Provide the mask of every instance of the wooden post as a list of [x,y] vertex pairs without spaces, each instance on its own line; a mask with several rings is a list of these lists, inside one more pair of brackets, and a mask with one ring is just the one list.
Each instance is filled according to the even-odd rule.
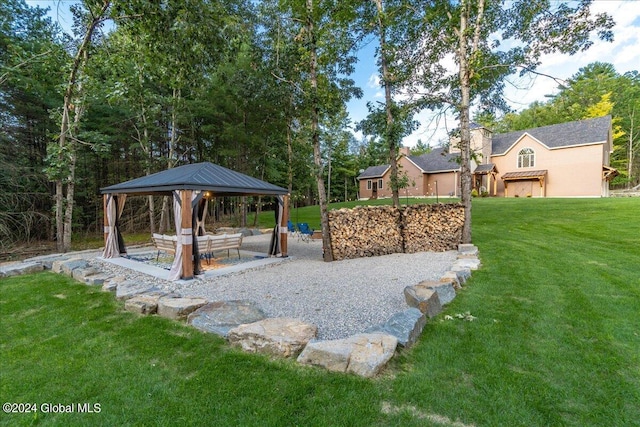
[[494,185],[494,196],[497,196],[497,176],[495,174],[491,174],[493,175]]
[[109,222],[107,213],[108,203],[109,194],[104,194],[103,197],[103,227],[104,237],[105,249],[107,244],[108,232]]
[[508,181],[504,181],[505,189],[505,198],[509,197],[508,196]]
[[289,216],[289,194],[283,196],[283,212],[282,216],[280,220],[280,225],[279,230],[281,242],[281,253],[282,257],[287,257],[288,252],[288,232],[287,223]]
[[181,278],[186,280],[193,279],[193,252],[192,209],[191,205],[192,191],[190,190],[183,190],[181,193],[181,213],[182,211],[181,225],[182,231],[181,236],[178,236],[179,241],[182,245],[182,276]]

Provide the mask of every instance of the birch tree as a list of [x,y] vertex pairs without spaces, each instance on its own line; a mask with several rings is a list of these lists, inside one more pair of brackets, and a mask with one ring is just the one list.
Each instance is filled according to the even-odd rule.
[[78,26],[82,31],[82,38],[73,59],[65,86],[61,116],[60,132],[57,139],[57,145],[49,145],[48,156],[49,164],[47,169],[49,177],[55,184],[55,204],[57,249],[61,252],[66,252],[70,249],[72,232],[75,185],[76,148],[78,141],[77,134],[84,109],[81,76],[89,58],[89,51],[95,32],[108,17],[111,0],[97,1],[85,0],[82,4],[83,9],[76,9],[76,18],[78,22]]

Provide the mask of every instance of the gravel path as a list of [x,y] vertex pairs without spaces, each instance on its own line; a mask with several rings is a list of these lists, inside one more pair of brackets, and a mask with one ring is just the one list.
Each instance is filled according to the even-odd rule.
[[[253,301],[270,317],[293,317],[317,325],[319,339],[333,339],[342,338],[364,331],[370,327],[384,322],[392,315],[407,308],[402,290],[407,286],[414,285],[424,280],[436,280],[451,267],[456,258],[456,252],[397,254],[332,262],[328,263],[322,261],[321,241],[299,242],[294,238],[289,238],[289,249],[290,259],[277,264],[220,277],[204,277],[182,284],[155,278],[129,270],[122,272],[120,267],[95,259],[102,269],[114,274],[123,274],[129,279],[148,282],[183,295],[202,297],[210,301],[242,299]],[[243,241],[242,250],[267,252],[270,235],[248,236]]]

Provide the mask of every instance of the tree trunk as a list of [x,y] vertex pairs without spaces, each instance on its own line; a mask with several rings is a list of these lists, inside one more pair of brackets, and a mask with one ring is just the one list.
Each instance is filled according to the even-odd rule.
[[[63,100],[63,107],[59,139],[58,139],[60,162],[62,164],[68,163],[66,206],[64,206],[64,184],[61,177],[56,178],[56,234],[58,251],[65,252],[70,249],[72,225],[72,217],[74,202],[75,162],[76,156],[74,142],[68,143],[67,136],[71,130],[70,119],[70,112],[72,108],[72,101],[76,91],[77,79],[82,67],[86,65],[88,57],[88,50],[94,30],[101,21],[105,19],[105,15],[110,5],[110,0],[105,0],[99,13],[95,15],[88,26],[82,41],[75,56],[67,83]],[[77,127],[81,114],[79,104],[76,109],[75,123]],[[69,163],[64,159],[65,151],[69,151]]]
[[459,107],[460,121],[460,149],[461,171],[460,175],[461,185],[461,202],[464,207],[465,216],[462,232],[462,243],[471,243],[472,239],[471,232],[472,201],[471,194],[472,180],[470,168],[470,120],[471,76],[472,71],[469,67],[470,58],[477,53],[481,26],[483,18],[484,0],[479,0],[472,45],[468,50],[468,37],[470,9],[470,0],[463,0],[459,29],[457,33],[459,41],[458,51],[459,67],[459,78],[461,93],[461,99]]
[[626,188],[631,189],[633,182],[633,160],[634,154],[633,149],[634,127],[634,123],[635,109],[633,109],[631,116],[631,120],[629,136],[629,144],[628,167],[628,184]]
[[393,206],[400,207],[399,197],[398,176],[397,155],[398,145],[395,137],[394,126],[394,120],[392,108],[393,99],[391,93],[392,78],[388,69],[386,35],[386,28],[382,18],[384,13],[383,0],[374,0],[377,8],[378,27],[379,33],[380,55],[382,74],[382,80],[385,91],[385,103],[386,121],[385,136],[389,151],[388,155],[390,167],[390,181],[392,192],[392,198]]
[[321,215],[321,220],[323,247],[323,257],[324,261],[329,262],[333,261],[333,257],[331,247],[326,190],[324,185],[323,166],[320,147],[319,128],[319,111],[317,71],[318,64],[317,55],[317,44],[314,26],[313,15],[313,0],[307,0],[307,29],[309,40],[310,67],[309,74],[309,79],[311,87],[311,130],[315,171]]

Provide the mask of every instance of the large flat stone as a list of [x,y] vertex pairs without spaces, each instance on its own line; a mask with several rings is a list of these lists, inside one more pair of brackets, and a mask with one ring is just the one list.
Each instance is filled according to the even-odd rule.
[[259,309],[255,303],[248,301],[235,300],[233,301],[221,301],[211,302],[199,308],[188,316],[187,322],[198,329],[207,332],[216,334],[226,338],[230,329],[234,328],[242,324],[247,324],[256,322],[265,319],[265,314]]
[[93,267],[88,266],[84,268],[77,268],[73,270],[72,271],[72,276],[75,280],[83,282],[85,282],[85,280],[88,276],[95,275],[99,273],[99,272],[100,271]]
[[317,332],[317,327],[297,319],[287,318],[270,318],[253,323],[241,325],[230,330],[228,334],[228,339],[231,344],[239,346],[246,351],[264,353],[277,356],[286,357],[295,357],[300,353],[310,340],[316,336]]
[[208,303],[208,301],[203,298],[192,298],[186,297],[176,298],[166,296],[159,298],[158,305],[158,315],[175,320],[185,320],[189,314]]
[[71,277],[73,270],[80,268],[86,268],[89,266],[86,260],[82,258],[63,258],[57,259],[52,262],[52,272],[60,274],[64,274]]
[[149,315],[157,313],[158,304],[160,297],[159,295],[146,295],[137,295],[125,301],[125,310],[138,314]]
[[124,281],[117,284],[116,293],[116,298],[119,300],[126,300],[132,298],[133,296],[158,290],[155,286],[148,284],[143,283],[139,283],[132,281]]
[[445,305],[449,303],[454,300],[456,296],[456,292],[453,285],[452,281],[448,282],[434,281],[424,281],[415,286],[419,287],[423,287],[434,290],[438,295],[439,300],[441,305]]
[[462,255],[470,255],[477,256],[479,251],[478,250],[477,246],[476,246],[472,244],[459,244],[458,247],[458,252]]
[[457,273],[452,271],[446,271],[440,278],[440,282],[449,282],[453,284],[454,289],[459,289],[461,288],[461,284],[458,277]]
[[92,285],[97,286],[104,285],[105,281],[107,281],[111,276],[107,274],[101,273],[97,273],[99,274],[92,275],[85,277],[84,282],[88,285]]
[[8,264],[0,267],[0,277],[7,277],[38,272],[44,270],[44,265],[38,262],[18,262],[20,263]]
[[451,271],[455,273],[457,276],[458,280],[460,284],[464,284],[471,276],[471,269],[467,267],[465,267],[459,264],[454,263],[451,267]]
[[384,323],[370,328],[365,331],[367,333],[381,333],[391,335],[397,338],[398,344],[406,348],[411,347],[418,340],[427,321],[426,316],[418,309],[413,307],[401,312],[396,313],[392,316]]
[[424,287],[414,286],[409,286],[404,289],[405,300],[410,307],[414,307],[418,309],[428,317],[430,318],[434,317],[442,311],[442,307],[437,293],[435,290]]
[[463,268],[467,268],[471,270],[476,270],[480,268],[481,267],[481,263],[479,259],[477,257],[473,257],[469,258],[460,257],[454,262],[453,267],[459,266]]
[[297,359],[299,363],[310,365],[319,366],[329,370],[354,374],[366,377],[373,377],[379,373],[393,356],[398,342],[397,338],[391,335],[376,333],[364,333],[343,339],[326,341],[315,341],[308,344]]
[[73,258],[62,262],[60,267],[61,273],[71,277],[73,276],[73,271],[77,269],[85,269],[89,267],[88,263],[85,259],[79,258]]

